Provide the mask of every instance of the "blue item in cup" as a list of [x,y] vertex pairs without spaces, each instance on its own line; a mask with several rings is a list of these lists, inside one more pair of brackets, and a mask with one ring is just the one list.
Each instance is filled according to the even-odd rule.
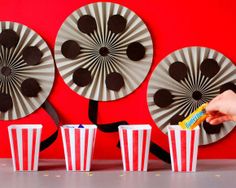
[[79,128],[83,128],[85,127],[81,124],[77,127]]
[[80,126],[74,125],[75,126],[71,125],[66,125],[66,128],[83,128],[85,127],[81,124],[78,125]]

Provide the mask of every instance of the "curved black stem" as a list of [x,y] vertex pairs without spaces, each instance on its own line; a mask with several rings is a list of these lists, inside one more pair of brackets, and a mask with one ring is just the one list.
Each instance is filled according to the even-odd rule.
[[[121,125],[128,125],[128,122],[126,121],[120,121],[112,123],[104,124],[99,124],[97,121],[98,117],[98,101],[90,100],[89,103],[89,117],[90,121],[98,126],[98,129],[102,131],[103,132],[109,133],[112,132],[117,132],[118,130],[118,126]],[[163,161],[167,163],[171,163],[170,154],[163,149],[155,143],[151,142],[150,147],[150,152],[157,157]],[[120,143],[118,141],[117,147],[120,147]]]
[[53,120],[57,128],[57,130],[51,135],[43,141],[40,144],[40,151],[43,151],[44,150],[53,144],[56,140],[58,136],[59,126],[60,122],[59,117],[55,109],[49,102],[49,101],[46,100],[42,106],[44,109],[50,116]]
[[102,132],[106,132],[108,133],[113,132],[117,132],[118,130],[118,126],[121,125],[128,125],[128,122],[124,121],[120,121],[111,123],[103,124],[99,124],[97,121],[98,117],[97,119],[98,113],[98,101],[90,100],[89,103],[89,117],[90,121],[98,126],[98,129],[102,131]]

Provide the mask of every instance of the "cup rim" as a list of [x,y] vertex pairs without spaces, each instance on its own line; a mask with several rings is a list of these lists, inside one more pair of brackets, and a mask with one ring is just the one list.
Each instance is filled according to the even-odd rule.
[[97,129],[97,125],[91,124],[82,124],[84,127],[85,128],[80,128],[78,127],[80,124],[66,124],[60,127],[63,129],[71,129],[69,128],[78,129]]
[[153,128],[148,124],[131,124],[129,125],[121,125],[117,128],[120,130],[150,130]]
[[8,128],[9,129],[41,129],[43,127],[42,124],[11,124],[13,125],[9,125]]
[[193,129],[183,129],[178,125],[170,125],[166,128],[169,130],[173,130],[186,131],[199,130],[200,129],[199,126],[197,126]]

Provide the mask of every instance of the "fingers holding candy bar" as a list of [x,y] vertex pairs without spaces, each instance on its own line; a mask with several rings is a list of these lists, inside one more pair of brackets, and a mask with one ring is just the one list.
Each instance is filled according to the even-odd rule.
[[205,120],[209,123],[213,125],[215,125],[228,121],[236,121],[236,95],[233,91],[229,90],[227,90],[221,94],[216,97],[208,103],[206,103],[202,105],[198,108],[191,114],[185,119],[181,122],[179,122],[179,126],[180,125],[182,129],[193,129]]
[[217,125],[227,121],[232,121],[233,117],[231,116],[220,113],[217,114],[219,115],[211,115],[210,113],[206,119],[206,121],[212,125]]
[[236,121],[236,95],[233,91],[229,90],[227,90],[213,99],[213,100],[208,103],[210,104],[206,107],[206,111],[208,115],[208,116],[206,119],[207,122],[213,125],[219,124],[222,123],[226,121]]

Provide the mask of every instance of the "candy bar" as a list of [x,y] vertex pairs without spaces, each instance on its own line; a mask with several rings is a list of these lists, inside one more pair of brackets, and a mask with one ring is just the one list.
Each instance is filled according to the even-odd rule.
[[207,103],[204,104],[199,107],[185,119],[181,122],[179,122],[179,126],[183,129],[191,129],[191,130],[193,129],[206,119],[207,115],[205,109],[207,105]]

